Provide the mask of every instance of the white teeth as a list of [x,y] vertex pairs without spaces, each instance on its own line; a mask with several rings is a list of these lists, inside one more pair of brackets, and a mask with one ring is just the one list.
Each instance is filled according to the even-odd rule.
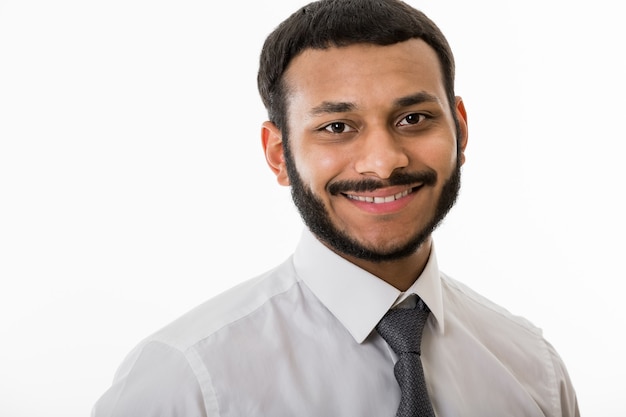
[[369,197],[353,195],[347,194],[347,197],[354,200],[376,204],[385,203],[391,202],[406,196],[411,192],[411,188],[391,196],[383,197]]

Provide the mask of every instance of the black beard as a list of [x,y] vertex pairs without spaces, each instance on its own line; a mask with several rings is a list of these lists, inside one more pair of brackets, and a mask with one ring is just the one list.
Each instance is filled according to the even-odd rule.
[[[291,187],[292,198],[305,224],[315,236],[337,253],[367,261],[376,262],[392,261],[407,257],[415,252],[430,236],[454,205],[458,196],[461,180],[461,170],[459,157],[454,171],[444,184],[433,216],[423,229],[417,232],[406,244],[385,251],[367,247],[361,244],[333,224],[322,200],[316,196],[310,188],[304,184],[298,172],[286,138],[284,137],[284,156]],[[329,186],[329,192],[334,195],[351,191],[372,191],[384,185],[408,185],[422,182],[425,186],[434,185],[438,179],[435,171],[427,171],[422,173],[392,175],[386,182],[372,180],[364,181],[334,183]]]

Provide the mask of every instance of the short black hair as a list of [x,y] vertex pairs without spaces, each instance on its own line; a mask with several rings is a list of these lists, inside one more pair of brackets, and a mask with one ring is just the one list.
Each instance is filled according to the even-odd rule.
[[257,79],[259,92],[268,113],[269,120],[284,132],[287,126],[286,92],[283,77],[291,61],[306,49],[323,49],[362,43],[381,45],[390,45],[414,38],[421,39],[434,49],[439,59],[446,93],[453,115],[455,103],[454,85],[455,71],[454,59],[450,46],[440,29],[422,12],[399,0],[321,0],[310,3],[301,8],[281,23],[266,39],[261,52],[259,70]]

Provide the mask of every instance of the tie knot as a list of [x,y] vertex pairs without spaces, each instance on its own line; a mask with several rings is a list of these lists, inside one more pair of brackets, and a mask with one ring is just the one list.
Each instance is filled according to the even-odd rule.
[[409,309],[397,308],[389,310],[381,320],[376,327],[377,331],[390,346],[396,354],[409,353],[413,353],[420,354],[420,349],[422,332],[430,311],[420,298],[415,308]]

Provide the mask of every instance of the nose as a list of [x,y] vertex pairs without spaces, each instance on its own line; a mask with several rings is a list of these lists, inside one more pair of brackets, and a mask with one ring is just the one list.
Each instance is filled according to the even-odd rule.
[[395,170],[407,167],[409,163],[409,158],[401,142],[401,138],[396,137],[386,128],[379,128],[366,132],[361,137],[359,143],[358,158],[355,164],[355,168],[360,174],[367,175],[372,175],[384,179],[388,179]]

